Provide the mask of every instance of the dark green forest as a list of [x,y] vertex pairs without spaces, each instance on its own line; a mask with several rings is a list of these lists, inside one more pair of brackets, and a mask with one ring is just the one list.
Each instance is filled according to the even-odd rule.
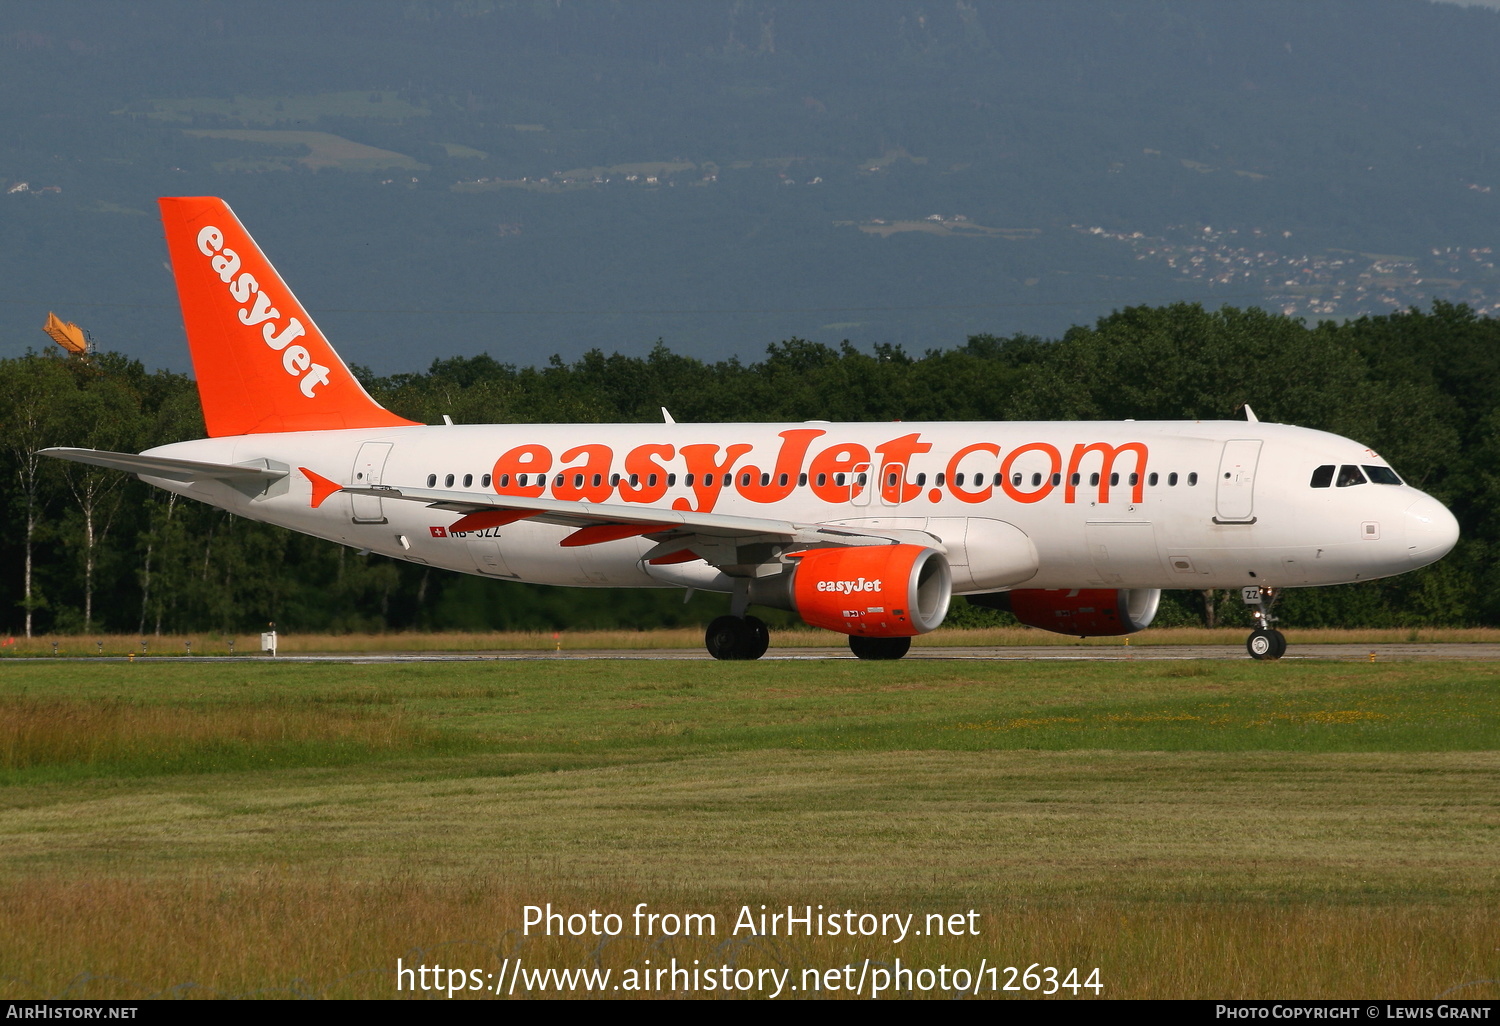
[[[459,423],[645,422],[658,420],[665,405],[679,422],[1079,419],[1222,419],[1240,417],[1247,402],[1261,419],[1321,428],[1363,441],[1385,455],[1406,479],[1450,505],[1464,529],[1457,549],[1438,565],[1363,586],[1292,591],[1279,608],[1288,626],[1453,626],[1500,623],[1500,524],[1489,513],[1500,501],[1500,323],[1458,304],[1317,325],[1255,309],[1206,310],[1197,304],[1127,308],[1056,338],[974,335],[963,346],[913,355],[893,346],[835,348],[795,338],[770,346],[761,361],[702,362],[659,345],[644,357],[590,351],[577,361],[518,368],[484,355],[437,360],[424,372],[380,377],[355,368],[375,398],[405,417],[434,424],[447,414]],[[0,632],[65,632],[201,632],[254,630],[268,621],[296,631],[649,627],[703,622],[722,612],[723,598],[703,595],[684,606],[679,592],[551,588],[490,581],[388,560],[250,521],[155,490],[123,474],[34,456],[41,447],[63,445],[134,451],[205,434],[192,380],[109,351],[80,360],[48,351],[0,361],[0,523]],[[1158,624],[1197,623],[1206,614],[1203,594],[1168,592]],[[993,615],[956,602],[950,622],[975,623]],[[1220,618],[1240,616],[1238,603],[1225,603]]]

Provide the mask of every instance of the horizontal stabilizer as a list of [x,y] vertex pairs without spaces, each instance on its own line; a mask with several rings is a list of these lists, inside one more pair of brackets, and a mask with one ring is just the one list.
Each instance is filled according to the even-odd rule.
[[197,480],[217,480],[237,485],[250,484],[267,485],[288,476],[289,468],[279,469],[268,467],[264,461],[248,464],[220,464],[81,448],[56,447],[40,450],[37,454],[157,478],[186,482]]

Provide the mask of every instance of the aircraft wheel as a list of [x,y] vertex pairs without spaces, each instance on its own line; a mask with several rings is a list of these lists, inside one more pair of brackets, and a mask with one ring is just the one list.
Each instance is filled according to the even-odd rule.
[[903,658],[910,649],[911,641],[910,637],[873,637],[849,635],[849,646],[853,654],[861,660],[893,660]]
[[767,625],[757,617],[751,616],[746,616],[743,621],[743,649],[740,658],[753,660],[761,658],[767,651],[769,644],[769,631]]
[[705,633],[705,644],[710,655],[719,660],[752,660],[760,658],[767,649],[769,641],[768,627],[756,617],[737,617],[726,615],[712,620]]
[[713,658],[720,660],[733,660],[743,658],[740,654],[744,632],[741,618],[726,615],[714,619],[708,626],[705,633],[705,644],[708,651]]
[[1287,645],[1285,637],[1278,630],[1261,628],[1251,633],[1246,645],[1249,655],[1255,660],[1276,660],[1284,655]]

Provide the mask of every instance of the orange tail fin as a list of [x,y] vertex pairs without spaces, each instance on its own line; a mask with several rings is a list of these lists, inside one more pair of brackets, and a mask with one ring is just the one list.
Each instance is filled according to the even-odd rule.
[[207,429],[210,436],[331,429],[407,426],[413,424],[378,405],[351,373],[227,205],[216,197],[169,197],[159,201]]

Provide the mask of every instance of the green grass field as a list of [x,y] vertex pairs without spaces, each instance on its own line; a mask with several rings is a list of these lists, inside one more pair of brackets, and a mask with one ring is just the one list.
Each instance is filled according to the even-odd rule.
[[[1500,701],[1495,664],[812,662],[749,664],[590,661],[377,665],[10,662],[0,667],[0,973],[6,997],[396,996],[396,959],[501,973],[507,957],[538,967],[631,970],[667,962],[820,970],[862,964],[1098,967],[1105,997],[1500,997]],[[741,905],[977,915],[978,936],[770,938],[729,931]],[[541,937],[522,934],[522,906],[549,902],[564,912],[670,910],[717,915],[716,936]]]
[[[450,653],[605,650],[703,649],[703,630],[697,627],[622,630],[472,632],[468,631],[322,634],[282,633],[278,641],[280,654]],[[1132,636],[1079,638],[1021,626],[990,628],[945,628],[913,639],[916,649],[940,649],[957,647],[1148,648],[1217,644],[1242,653],[1247,632],[1244,628],[1154,628]],[[213,656],[256,654],[259,635],[189,634],[185,635],[134,635],[66,634],[6,638],[0,645],[0,661],[27,656],[122,656],[129,653],[157,656]],[[1292,647],[1315,644],[1365,645],[1386,644],[1500,644],[1500,628],[1308,629],[1289,628],[1285,632]],[[771,649],[845,648],[844,638],[826,631],[797,627],[771,630]]]

